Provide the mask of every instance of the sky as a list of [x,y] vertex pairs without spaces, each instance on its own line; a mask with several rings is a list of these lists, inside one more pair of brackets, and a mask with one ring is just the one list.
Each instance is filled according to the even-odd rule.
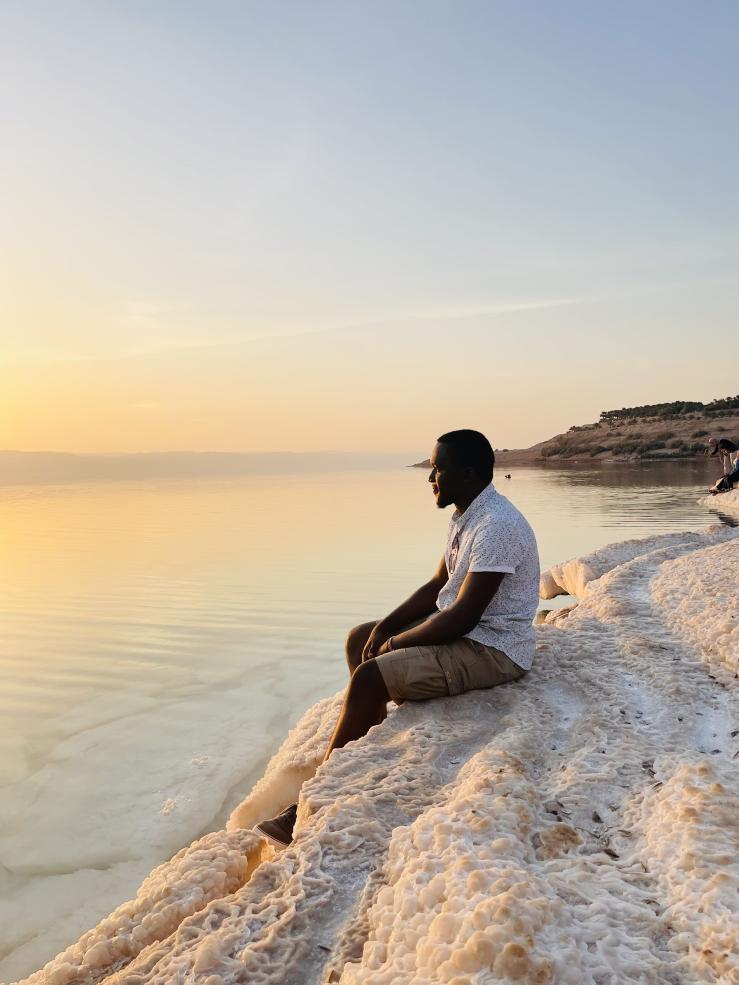
[[419,0],[276,3],[4,0],[0,14],[0,448],[73,452],[357,450],[427,454],[438,434],[456,427],[478,427],[498,447],[524,447],[616,407],[678,399],[705,400],[736,393],[739,239],[739,57],[739,4],[731,2],[488,2]]

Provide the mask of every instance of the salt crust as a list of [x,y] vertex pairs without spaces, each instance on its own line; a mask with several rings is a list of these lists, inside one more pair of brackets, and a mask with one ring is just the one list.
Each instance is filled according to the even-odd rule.
[[709,495],[702,497],[698,500],[698,504],[715,511],[735,514],[739,514],[739,488],[735,488],[729,491],[715,495]]
[[35,975],[27,981],[58,985],[78,981],[93,982],[108,974],[111,968],[127,961],[149,944],[167,938],[189,914],[200,909],[213,899],[219,899],[235,890],[247,880],[247,853],[259,841],[252,831],[213,832],[178,852],[170,861],[154,869],[142,884],[135,899],[123,904]]
[[[546,600],[566,594],[580,597],[584,595],[587,585],[616,567],[655,549],[675,545],[704,545],[706,535],[702,533],[690,534],[681,532],[647,538],[635,539],[610,544],[588,555],[552,566],[549,570],[542,573],[540,581],[540,598]],[[708,529],[707,533],[714,536],[719,540],[727,536],[725,526],[718,524]]]
[[[670,622],[707,662],[730,671],[732,676],[739,674],[739,539],[734,539],[719,546],[665,563],[652,583],[652,598],[668,618]],[[706,605],[706,595],[711,597],[711,606]]]
[[663,896],[671,902],[662,915],[665,926],[671,933],[670,947],[677,953],[688,952],[684,964],[697,981],[736,982],[739,978],[739,935],[737,931],[737,848],[739,844],[739,815],[736,797],[736,771],[727,769],[719,762],[681,763],[674,757],[662,764],[671,777],[657,789],[648,791],[627,815],[627,824],[632,817],[645,847],[641,857],[649,863]]
[[[727,602],[718,574],[736,562],[737,531],[723,530],[648,539],[639,554],[631,541],[617,562],[590,584],[580,604],[563,619],[537,628],[537,660],[529,676],[501,688],[433,702],[404,704],[366,738],[334,754],[329,763],[315,770],[338,709],[339,695],[309,709],[224,831],[210,834],[152,872],[137,895],[26,982],[30,985],[147,985],[248,983],[374,985],[382,983],[485,985],[500,982],[575,985],[739,983],[739,958],[731,925],[737,890],[735,797],[738,780],[731,723],[737,700],[724,679],[736,658],[736,636],[723,631]],[[303,782],[295,843],[279,855],[261,846],[247,828],[260,816],[288,803]]]

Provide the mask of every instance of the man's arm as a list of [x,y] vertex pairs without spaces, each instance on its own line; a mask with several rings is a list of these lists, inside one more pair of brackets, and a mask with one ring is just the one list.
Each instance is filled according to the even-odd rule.
[[[479,571],[481,572],[468,572],[463,582],[457,599],[450,607],[433,615],[420,625],[392,635],[392,650],[410,646],[439,644],[453,641],[467,634],[476,626],[499,587],[505,574],[504,572]],[[387,652],[387,648],[384,644],[379,652]]]
[[393,634],[401,630],[410,623],[436,612],[436,601],[439,593],[449,579],[445,558],[443,556],[434,576],[417,590],[399,606],[380,621],[372,632],[365,646],[362,657],[363,661],[376,656],[379,649]]

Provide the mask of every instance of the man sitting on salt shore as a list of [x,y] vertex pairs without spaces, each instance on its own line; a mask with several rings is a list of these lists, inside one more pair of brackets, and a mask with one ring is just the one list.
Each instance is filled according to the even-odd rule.
[[739,446],[726,437],[718,439],[710,437],[706,454],[712,457],[719,456],[722,465],[723,475],[709,491],[712,495],[731,490],[735,483],[739,483]]
[[[492,486],[494,452],[489,442],[480,432],[464,429],[441,435],[433,449],[429,479],[438,509],[454,504],[445,553],[434,576],[382,620],[353,627],[346,640],[346,656],[351,676],[340,716],[326,755],[365,734],[387,716],[387,701],[421,700],[458,695],[469,690],[490,688],[518,679],[531,668],[534,651],[533,619],[538,606],[539,562],[535,535],[521,512]],[[281,846],[290,844],[298,806],[293,804],[275,818],[261,822],[254,830]]]

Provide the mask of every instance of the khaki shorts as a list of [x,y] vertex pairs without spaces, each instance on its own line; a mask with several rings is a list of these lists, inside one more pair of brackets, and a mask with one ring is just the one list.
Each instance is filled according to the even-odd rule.
[[449,643],[408,647],[391,651],[374,658],[390,695],[394,701],[427,699],[456,695],[470,690],[491,688],[520,678],[527,672],[494,647],[464,637]]

